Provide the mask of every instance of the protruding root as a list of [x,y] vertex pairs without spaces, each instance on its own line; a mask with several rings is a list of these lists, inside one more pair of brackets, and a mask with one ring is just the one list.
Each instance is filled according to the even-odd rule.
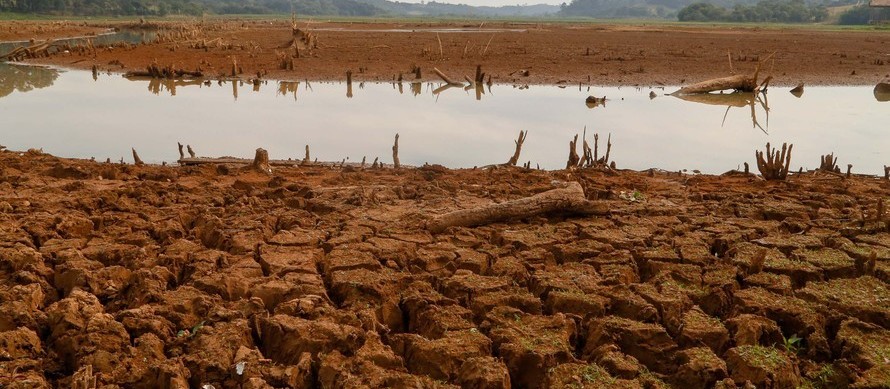
[[264,173],[271,174],[272,170],[269,161],[269,157],[268,153],[265,149],[257,148],[254,160],[252,164],[252,168],[256,170]]
[[793,145],[789,145],[784,143],[781,152],[771,149],[770,143],[766,143],[766,153],[759,151],[755,151],[755,155],[757,160],[757,165],[760,172],[764,179],[769,180],[783,180],[787,178]]
[[836,163],[837,161],[837,157],[835,157],[833,153],[821,156],[820,161],[820,165],[819,170],[824,171],[829,171],[839,173],[840,170]]
[[144,163],[138,155],[136,150],[134,149],[136,148],[131,148],[133,157],[134,159],[134,164],[138,166],[144,165]]
[[398,154],[399,146],[398,142],[399,140],[399,134],[396,134],[394,144],[392,148],[393,154],[393,164],[395,169],[399,169],[400,167],[400,162]]
[[93,389],[97,388],[97,376],[93,374],[93,369],[91,363],[79,369],[72,377],[71,384],[71,389]]
[[507,165],[516,166],[518,162],[521,153],[521,149],[527,136],[527,131],[520,131],[518,139],[514,141],[515,145],[515,150],[513,155],[507,163]]
[[484,225],[497,222],[559,212],[583,215],[608,215],[610,211],[606,204],[598,204],[587,200],[579,182],[569,182],[562,187],[520,199],[469,209],[460,210],[437,216],[428,222],[427,227],[432,233],[440,233],[451,227],[470,227]]

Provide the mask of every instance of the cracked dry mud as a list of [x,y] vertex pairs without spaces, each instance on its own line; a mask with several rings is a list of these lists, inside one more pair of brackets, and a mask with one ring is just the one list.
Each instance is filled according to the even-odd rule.
[[[749,384],[759,388],[886,388],[890,382],[890,238],[886,215],[875,215],[878,198],[890,198],[890,182],[878,179],[795,176],[784,182],[765,182],[753,178],[665,174],[539,171],[514,168],[452,170],[436,167],[367,170],[314,167],[278,169],[270,176],[232,166],[191,168],[110,164],[56,158],[36,151],[0,152],[0,388],[151,388],[438,388],[741,388]],[[431,234],[423,227],[431,215],[528,196],[550,189],[552,180],[580,180],[589,198],[613,208],[610,217],[545,216]],[[643,201],[620,200],[618,192],[636,189],[645,195]]]

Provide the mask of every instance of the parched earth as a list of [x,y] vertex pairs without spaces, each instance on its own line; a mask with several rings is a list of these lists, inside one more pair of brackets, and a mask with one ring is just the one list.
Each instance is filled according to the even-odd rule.
[[[805,174],[769,183],[752,176],[701,176],[621,171],[542,171],[513,168],[449,170],[436,166],[402,170],[316,167],[279,168],[268,175],[237,166],[172,167],[111,164],[57,158],[35,151],[0,153],[0,387],[7,388],[457,388],[743,388],[886,388],[890,383],[890,216],[883,205],[890,197],[890,180]],[[551,189],[554,181],[580,181],[589,199],[612,210],[608,216],[587,217],[553,214],[432,234],[424,227],[433,215],[525,197]]]
[[[773,55],[763,66],[760,77],[773,76],[772,85],[873,85],[890,75],[890,31],[836,30],[813,26],[797,28],[749,28],[707,25],[612,25],[596,23],[521,23],[482,21],[435,23],[359,23],[298,20],[297,28],[314,36],[312,43],[300,42],[297,50],[292,47],[293,34],[290,21],[230,20],[183,23],[91,23],[98,30],[105,28],[137,28],[143,31],[162,31],[160,42],[84,50],[74,50],[48,58],[35,58],[29,62],[119,72],[146,69],[150,64],[181,70],[199,70],[209,77],[231,77],[234,59],[237,77],[291,80],[341,80],[349,70],[358,81],[415,80],[414,68],[421,68],[421,81],[439,80],[431,69],[438,68],[455,80],[474,77],[477,64],[496,83],[590,85],[681,85],[736,73],[753,73],[759,61]],[[21,31],[15,39],[47,38],[39,25]],[[16,27],[0,21],[0,40],[11,39]]]

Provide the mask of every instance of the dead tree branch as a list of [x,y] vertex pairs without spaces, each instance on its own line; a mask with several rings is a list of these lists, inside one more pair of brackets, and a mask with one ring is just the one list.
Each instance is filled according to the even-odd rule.
[[392,148],[393,154],[393,164],[395,169],[399,169],[401,165],[400,166],[400,162],[398,154],[399,147],[398,143],[399,139],[399,134],[396,134],[394,144]]
[[515,145],[515,150],[513,155],[506,164],[512,166],[516,166],[518,162],[521,153],[521,149],[527,136],[527,131],[520,131],[518,139],[514,141]]

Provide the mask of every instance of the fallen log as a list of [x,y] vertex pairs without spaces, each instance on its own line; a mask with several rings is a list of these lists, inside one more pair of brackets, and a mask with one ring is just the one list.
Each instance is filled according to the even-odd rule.
[[480,207],[455,211],[434,217],[427,225],[427,229],[434,233],[440,233],[451,227],[474,227],[509,220],[559,212],[581,215],[608,215],[611,209],[605,204],[592,202],[586,199],[581,185],[577,182],[570,182],[559,188],[554,189],[528,197],[496,204],[492,204]]
[[[772,58],[775,53],[758,62],[758,64],[752,75],[735,75],[703,81],[698,83],[686,86],[672,93],[672,95],[696,94],[707,93],[726,90],[734,90],[744,92],[754,92],[759,91],[758,77],[762,64]],[[763,83],[768,84],[768,80]]]

